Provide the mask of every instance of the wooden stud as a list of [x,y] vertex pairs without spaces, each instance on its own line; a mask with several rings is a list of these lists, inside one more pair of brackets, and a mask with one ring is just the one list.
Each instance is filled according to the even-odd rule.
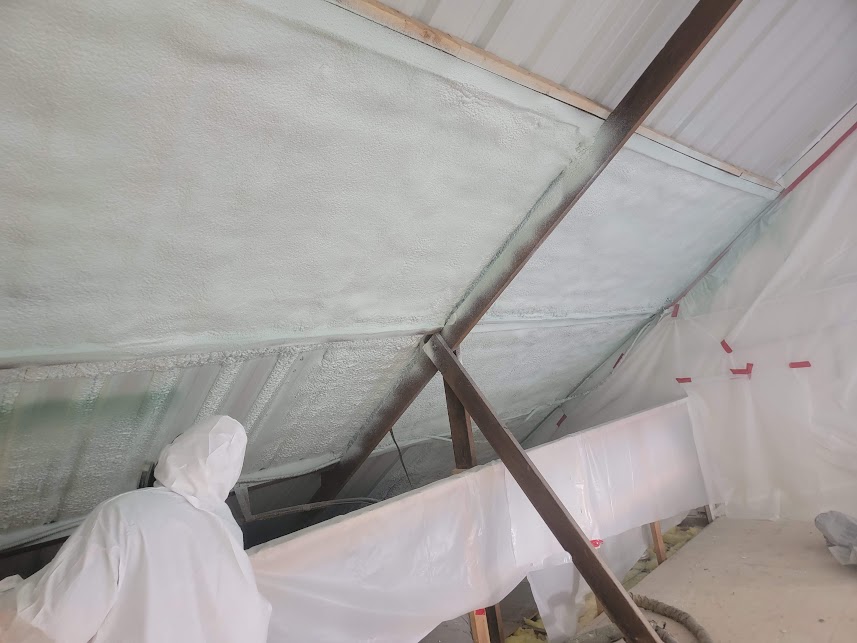
[[590,541],[541,475],[519,443],[504,425],[443,338],[436,333],[423,345],[423,349],[438,369],[466,410],[478,424],[482,433],[565,551],[571,554],[574,564],[597,597],[601,599],[609,615],[629,643],[659,643],[660,639],[617,579],[599,557]]
[[662,536],[660,522],[656,521],[649,524],[653,544],[653,548],[659,565],[667,559],[665,545]]
[[488,629],[487,615],[485,610],[479,610],[474,612],[469,613],[471,632],[473,643],[491,643],[489,628]]
[[[566,198],[549,208],[539,200],[528,217],[503,247],[452,314],[442,333],[447,344],[455,348],[460,344],[545,240],[588,189],[637,128],[737,6],[741,0],[699,0],[687,17],[598,130],[592,145],[566,171]],[[436,373],[437,369],[423,351],[417,351],[398,379],[397,384],[384,398],[348,446],[336,466],[322,474],[321,485],[310,501],[318,501],[335,498]]]
[[505,629],[499,604],[486,608],[485,612],[489,635],[489,640],[493,643],[505,643],[506,639],[505,634]]

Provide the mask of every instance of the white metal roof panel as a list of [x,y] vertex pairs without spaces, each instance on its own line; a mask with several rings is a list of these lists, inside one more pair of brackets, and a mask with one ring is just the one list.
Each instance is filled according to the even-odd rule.
[[[745,0],[650,116],[646,124],[688,146],[771,179],[777,179],[857,101],[857,4],[850,0]],[[548,0],[539,3],[525,0],[420,0],[405,2],[389,0],[386,4],[560,84],[612,109],[694,6],[694,0]]]

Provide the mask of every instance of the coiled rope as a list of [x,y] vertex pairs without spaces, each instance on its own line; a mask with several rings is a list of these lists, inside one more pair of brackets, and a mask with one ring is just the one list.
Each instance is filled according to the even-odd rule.
[[[713,643],[713,639],[708,633],[692,616],[680,609],[647,596],[630,594],[636,605],[642,609],[670,619],[683,626],[696,638],[699,643]],[[622,639],[623,635],[615,625],[611,624],[573,638],[571,643],[613,643]],[[664,643],[678,643],[667,631],[664,627],[653,622],[654,629]]]

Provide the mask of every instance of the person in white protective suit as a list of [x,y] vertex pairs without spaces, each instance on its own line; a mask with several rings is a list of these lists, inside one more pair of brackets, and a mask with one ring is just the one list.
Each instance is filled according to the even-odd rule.
[[225,501],[241,472],[247,439],[241,423],[221,415],[196,424],[163,449],[155,470],[156,486],[119,495],[99,505],[68,540],[50,564],[14,588],[11,617],[0,614],[0,640],[14,642],[201,643],[266,642],[271,606],[258,592],[252,568],[243,547],[243,536]]

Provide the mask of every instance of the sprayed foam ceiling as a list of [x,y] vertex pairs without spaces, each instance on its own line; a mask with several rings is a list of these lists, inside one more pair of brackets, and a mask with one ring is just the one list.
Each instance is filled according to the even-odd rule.
[[[0,362],[10,367],[0,372],[0,530],[12,530],[79,515],[107,497],[136,487],[142,468],[183,428],[210,413],[227,413],[244,422],[250,435],[244,480],[259,480],[314,470],[334,462],[396,380],[425,330],[439,327],[536,200],[596,129],[600,121],[324,2],[168,3],[123,4],[89,1],[72,6],[35,2],[0,7],[0,84],[13,89],[0,95],[0,208]],[[698,272],[774,195],[769,192],[635,137],[463,344],[463,360],[518,437],[525,438],[581,380]],[[436,378],[395,426],[420,484],[447,474],[452,466],[449,444],[431,437],[448,433],[440,383]],[[403,490],[399,468],[376,466],[361,492],[388,495]]]
[[1,357],[113,352],[122,354],[251,343],[296,336],[370,332],[438,326],[534,201],[574,154],[585,135],[562,106],[323,2],[147,3],[145,9],[94,0],[82,4],[6,6],[2,9],[0,79],[4,87],[2,132],[4,163],[0,205],[7,217],[0,255],[3,274]]

